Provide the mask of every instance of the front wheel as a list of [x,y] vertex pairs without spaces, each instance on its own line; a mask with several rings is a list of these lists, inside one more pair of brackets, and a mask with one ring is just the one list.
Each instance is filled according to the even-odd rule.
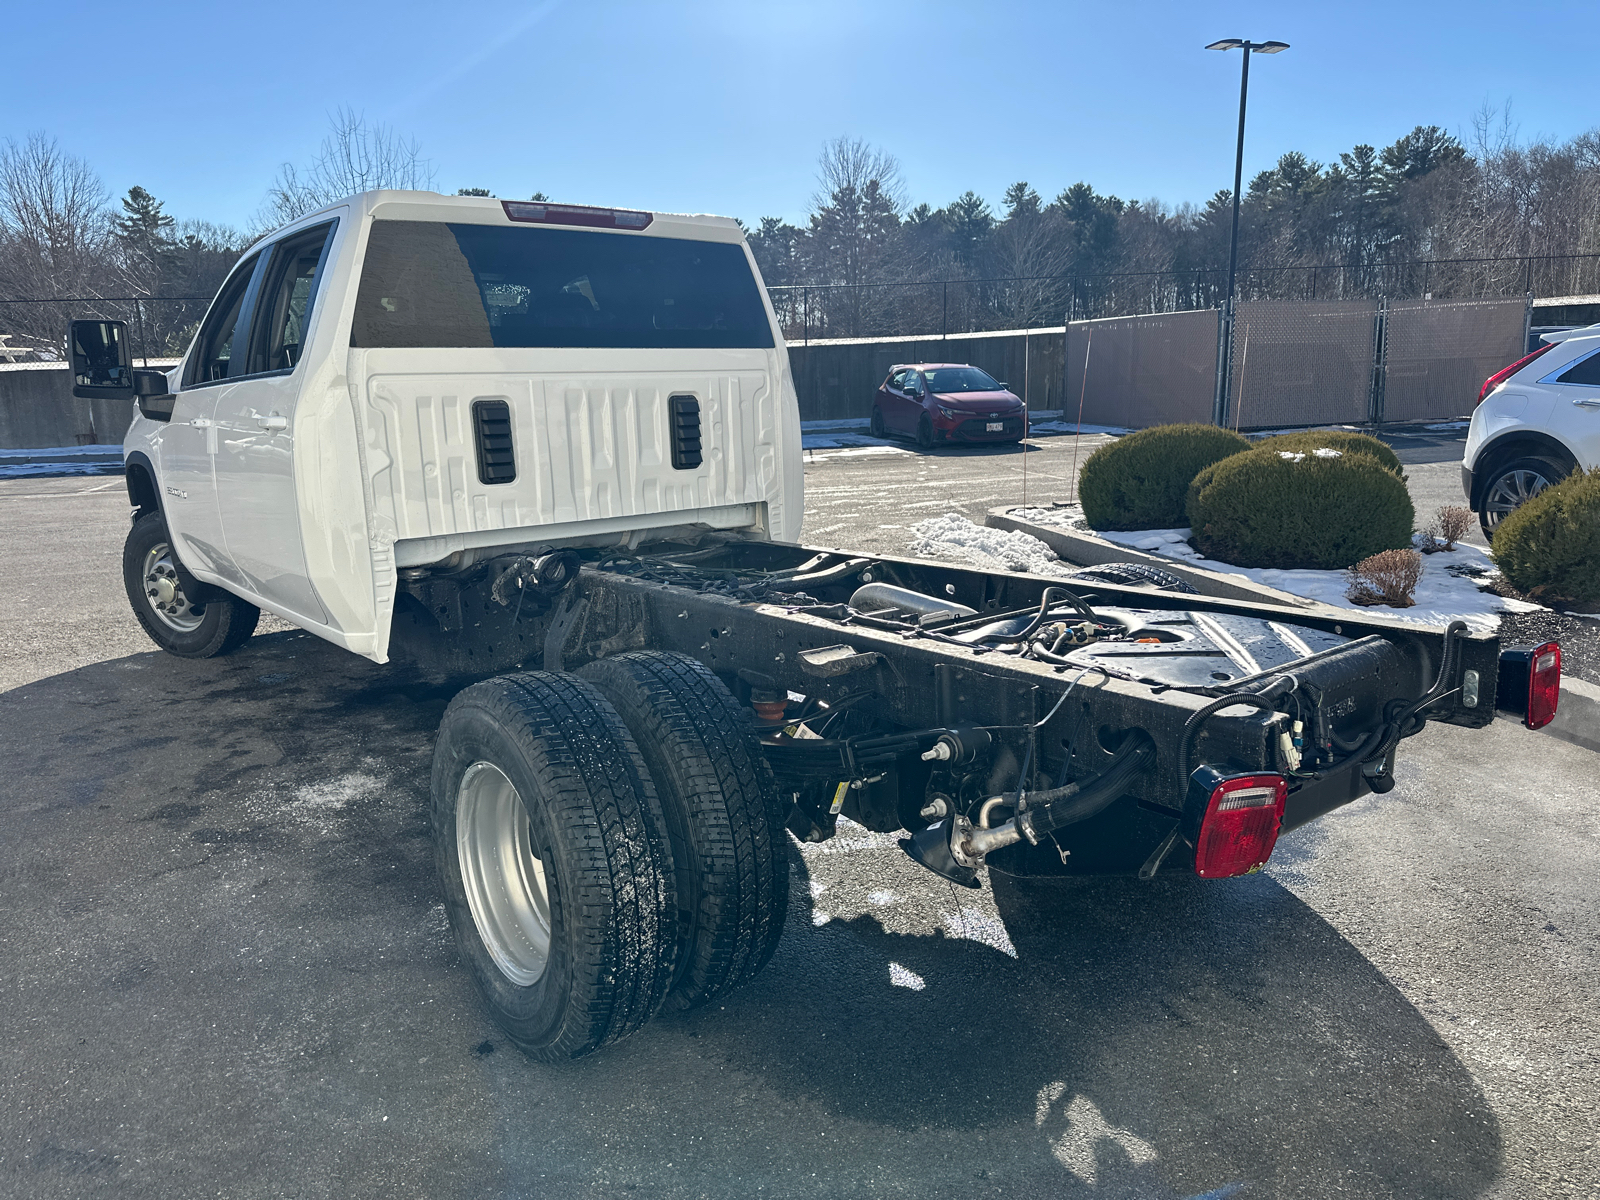
[[431,784],[435,858],[456,943],[496,1023],[523,1052],[546,1062],[577,1058],[635,1031],[657,1012],[674,978],[677,931],[674,863],[661,809],[648,769],[618,712],[592,685],[568,675],[524,671],[467,687],[452,701],[439,728]]
[[165,521],[160,513],[147,513],[135,522],[124,545],[123,572],[126,591],[138,621],[154,642],[166,652],[185,658],[208,658],[228,653],[252,636],[260,616],[258,607],[213,587],[205,587],[205,595],[191,596],[192,586],[186,588]]
[[1565,465],[1549,458],[1527,457],[1506,463],[1497,468],[1485,482],[1479,514],[1480,525],[1485,537],[1490,540],[1503,519],[1533,496],[1566,477],[1569,472]]
[[932,450],[936,444],[936,438],[934,428],[930,417],[925,414],[920,419],[917,431],[917,443],[923,450]]

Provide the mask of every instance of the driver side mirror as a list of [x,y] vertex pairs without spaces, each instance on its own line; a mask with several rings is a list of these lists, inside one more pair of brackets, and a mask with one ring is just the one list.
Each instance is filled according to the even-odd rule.
[[68,342],[73,380],[73,395],[79,398],[137,400],[141,411],[148,419],[169,421],[175,403],[165,371],[132,368],[125,323],[120,321],[78,320],[70,323]]
[[134,399],[134,387],[130,350],[126,334],[126,323],[121,321],[76,320],[69,323],[68,342],[74,396],[80,398]]

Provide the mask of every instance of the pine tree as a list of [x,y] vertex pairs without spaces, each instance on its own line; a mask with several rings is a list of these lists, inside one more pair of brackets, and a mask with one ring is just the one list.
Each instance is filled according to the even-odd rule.
[[174,219],[162,211],[162,203],[140,186],[132,186],[121,202],[124,212],[112,220],[115,235],[128,249],[149,255],[164,250],[171,240],[168,232],[174,225]]

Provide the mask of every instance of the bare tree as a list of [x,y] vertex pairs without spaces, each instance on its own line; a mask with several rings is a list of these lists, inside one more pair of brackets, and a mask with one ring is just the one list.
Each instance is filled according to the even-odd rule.
[[330,116],[331,130],[322,142],[315,160],[303,168],[284,162],[269,190],[263,224],[277,226],[338,200],[363,191],[378,189],[430,190],[436,180],[430,163],[422,158],[418,142],[402,137],[386,124],[368,123],[364,115],[344,106]]
[[818,162],[818,184],[806,239],[806,257],[810,271],[819,281],[853,285],[826,299],[825,320],[847,336],[857,336],[874,327],[890,303],[884,288],[874,288],[869,296],[860,286],[881,280],[898,234],[905,193],[897,159],[856,138],[840,137],[825,144]]
[[[107,208],[109,192],[87,163],[63,152],[55,139],[36,132],[20,143],[8,139],[0,150],[0,295],[21,299],[102,295],[104,286],[116,279]],[[0,332],[11,333],[23,341],[52,346],[59,345],[70,305],[0,305]]]

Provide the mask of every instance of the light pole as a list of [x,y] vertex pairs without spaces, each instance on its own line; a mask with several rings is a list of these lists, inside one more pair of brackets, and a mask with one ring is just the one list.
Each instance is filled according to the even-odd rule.
[[1214,425],[1225,425],[1231,382],[1231,364],[1234,328],[1235,290],[1246,110],[1250,55],[1254,53],[1277,54],[1289,48],[1289,44],[1279,41],[1253,42],[1243,39],[1225,39],[1207,45],[1205,49],[1225,51],[1237,48],[1243,50],[1240,102],[1235,175],[1232,197],[1232,222],[1228,276],[1223,313],[1223,331],[1219,344],[1213,412]]

